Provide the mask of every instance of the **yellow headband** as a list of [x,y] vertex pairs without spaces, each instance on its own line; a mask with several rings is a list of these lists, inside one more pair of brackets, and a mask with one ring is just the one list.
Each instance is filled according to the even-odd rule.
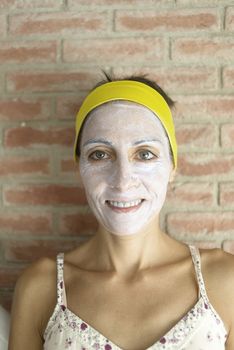
[[126,100],[138,103],[146,107],[156,114],[163,126],[168,136],[170,144],[172,149],[175,169],[177,166],[177,143],[176,141],[174,125],[170,109],[164,98],[154,89],[144,83],[128,80],[123,80],[121,81],[115,81],[106,83],[94,89],[84,100],[80,108],[76,118],[76,135],[74,147],[75,159],[77,161],[76,151],[78,138],[81,127],[88,113],[97,107],[107,102],[115,100]]

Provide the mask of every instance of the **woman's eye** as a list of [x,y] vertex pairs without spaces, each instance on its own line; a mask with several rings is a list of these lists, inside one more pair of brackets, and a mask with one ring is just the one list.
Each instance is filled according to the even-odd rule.
[[156,157],[151,151],[144,150],[139,152],[140,159],[145,160],[150,160]]
[[100,160],[108,158],[105,156],[107,156],[106,152],[97,150],[98,151],[93,151],[95,152],[91,153],[89,157],[94,160]]

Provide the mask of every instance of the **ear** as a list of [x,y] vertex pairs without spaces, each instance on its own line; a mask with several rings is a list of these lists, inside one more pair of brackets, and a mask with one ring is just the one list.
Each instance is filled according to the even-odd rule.
[[174,168],[173,167],[170,173],[169,179],[169,183],[173,182],[175,178],[176,174],[176,169]]

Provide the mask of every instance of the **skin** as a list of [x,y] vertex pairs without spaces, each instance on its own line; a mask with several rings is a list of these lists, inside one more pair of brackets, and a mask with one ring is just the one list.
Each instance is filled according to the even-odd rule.
[[[127,350],[142,350],[152,345],[179,321],[182,317],[198,300],[197,284],[190,253],[186,245],[174,239],[161,230],[159,226],[159,214],[164,202],[169,181],[173,181],[175,174],[169,153],[168,141],[163,129],[155,115],[144,107],[130,102],[119,102],[101,106],[92,113],[83,130],[81,141],[80,176],[84,186],[89,204],[99,223],[99,228],[93,237],[66,254],[64,272],[68,308],[87,322],[121,348]],[[54,259],[43,258],[30,266],[22,275],[16,285],[12,311],[12,321],[9,350],[31,350],[32,342],[35,350],[43,349],[43,334],[56,302],[56,265]],[[220,249],[207,250],[200,249],[203,276],[210,301],[221,317],[228,333],[226,350],[233,350],[234,346],[234,275],[234,257]],[[144,199],[143,203],[134,211],[118,211],[108,206],[107,200],[134,200],[139,198]],[[85,145],[89,141],[98,138],[106,142]],[[144,139],[157,141],[134,145],[134,143]]]

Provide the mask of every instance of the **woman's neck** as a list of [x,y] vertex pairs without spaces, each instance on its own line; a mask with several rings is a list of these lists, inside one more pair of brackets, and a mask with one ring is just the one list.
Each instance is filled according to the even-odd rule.
[[160,265],[165,258],[165,252],[168,251],[168,244],[171,238],[163,232],[157,226],[153,226],[142,232],[135,235],[118,236],[110,233],[100,228],[92,240],[92,251],[96,269],[103,271],[113,272],[117,276],[125,278],[130,278],[142,270],[151,268],[156,265]]

